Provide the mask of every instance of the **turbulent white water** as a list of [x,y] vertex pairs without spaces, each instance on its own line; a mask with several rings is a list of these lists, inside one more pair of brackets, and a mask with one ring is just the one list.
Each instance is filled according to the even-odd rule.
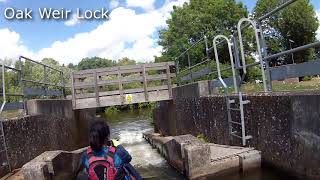
[[[140,173],[144,179],[150,179],[179,180],[184,178],[173,169],[167,163],[160,155],[157,150],[152,148],[143,138],[142,133],[152,131],[153,127],[148,119],[142,116],[135,114],[128,113],[124,113],[118,117],[112,120],[110,124],[111,128],[111,134],[112,138],[119,139],[121,143],[125,148],[131,155],[133,159],[131,163]],[[220,178],[216,178],[214,179],[233,180],[272,180],[291,179],[295,179],[291,177],[289,178],[285,175],[281,174],[268,170],[261,169],[263,170],[243,176],[238,174]]]
[[130,154],[133,158],[131,163],[141,174],[145,179],[182,179],[182,177],[168,165],[163,157],[144,140],[142,134],[145,132],[149,132],[153,130],[150,122],[146,120],[133,119],[129,121],[119,122],[111,125],[112,132],[111,133],[112,138],[119,139],[120,142]]
[[147,122],[142,120],[138,120],[140,121],[137,121],[125,123],[125,127],[123,124],[117,126],[113,128],[113,135],[119,138],[120,143],[124,145],[126,149],[131,155],[133,157],[132,164],[136,167],[146,167],[150,166],[161,167],[165,165],[166,163],[164,159],[159,155],[159,153],[148,144],[145,141],[142,136],[142,133],[152,131],[153,129],[149,126]]

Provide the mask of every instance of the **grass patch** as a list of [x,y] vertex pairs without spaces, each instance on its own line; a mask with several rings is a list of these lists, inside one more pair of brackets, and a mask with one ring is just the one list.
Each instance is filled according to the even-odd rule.
[[[280,81],[276,83],[273,83],[272,92],[296,92],[307,91],[320,90],[320,78],[316,77],[317,78],[312,78],[305,81],[297,82],[288,82]],[[245,93],[263,92],[263,84],[249,83],[242,85],[242,91],[247,92]]]
[[3,111],[1,115],[4,119],[10,119],[14,118],[21,117],[23,113],[23,110],[14,110],[12,111]]

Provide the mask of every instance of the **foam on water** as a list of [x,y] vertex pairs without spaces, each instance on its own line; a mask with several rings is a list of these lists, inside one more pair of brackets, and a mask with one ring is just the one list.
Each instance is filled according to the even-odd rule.
[[112,136],[118,138],[121,144],[123,144],[126,149],[131,155],[133,159],[131,163],[136,167],[141,167],[143,168],[151,166],[157,167],[161,167],[166,165],[165,161],[158,152],[149,145],[143,138],[143,133],[152,131],[153,129],[150,124],[151,123],[141,120],[130,122],[124,124],[119,124],[113,127]]
[[[146,120],[142,117],[139,116],[129,117],[118,117],[115,122],[110,124],[112,129],[111,136],[112,138],[119,139],[121,143],[125,148],[131,155],[133,159],[131,163],[141,174],[144,179],[156,179],[177,180],[184,179],[183,177],[172,168],[171,168],[157,151],[157,150],[152,148],[143,138],[142,134],[153,130],[153,127],[150,121]],[[267,169],[261,169],[261,171],[254,172],[244,176],[238,174],[224,177],[220,179],[231,180],[269,180],[294,179],[291,177],[283,176],[283,174],[274,172]],[[130,115],[129,113],[125,113],[125,115]]]

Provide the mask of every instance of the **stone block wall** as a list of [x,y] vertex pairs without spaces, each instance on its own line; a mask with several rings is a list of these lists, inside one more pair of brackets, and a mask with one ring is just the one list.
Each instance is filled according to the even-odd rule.
[[[8,149],[8,155],[10,160],[10,164],[13,169],[19,168],[29,161],[46,151],[55,150],[62,150],[71,151],[88,145],[88,125],[95,116],[95,109],[80,110],[72,111],[72,104],[70,100],[33,100],[28,102],[27,103],[28,111],[29,115],[21,118],[11,119],[4,121],[4,131]],[[0,177],[8,172],[8,168],[0,168]],[[0,153],[1,158],[0,161],[4,159],[4,153]]]
[[[314,92],[309,93],[283,93],[261,94],[255,94],[244,97],[252,102],[245,106],[245,116],[247,135],[252,135],[254,138],[248,141],[248,146],[255,147],[262,152],[263,163],[294,174],[299,177],[320,178],[320,93]],[[161,102],[154,112],[154,119],[157,131],[165,135],[174,135],[192,134],[195,136],[202,134],[211,142],[219,144],[234,145],[241,145],[241,141],[234,138],[232,140],[229,134],[229,129],[227,116],[226,101],[223,96],[208,96],[208,97],[177,99],[170,102]],[[234,121],[240,121],[239,114],[233,112],[232,116]]]

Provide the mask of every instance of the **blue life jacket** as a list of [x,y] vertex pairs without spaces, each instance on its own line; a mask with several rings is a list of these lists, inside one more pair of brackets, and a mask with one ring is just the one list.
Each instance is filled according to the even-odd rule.
[[[116,179],[135,180],[142,180],[141,176],[140,175],[130,163],[132,159],[132,157],[131,156],[119,142],[115,140],[111,141],[112,146],[116,148],[116,151],[114,157],[114,165],[116,169],[117,167],[118,173],[118,177],[120,177]],[[81,162],[86,171],[87,172],[88,172],[89,166],[89,157],[87,153],[88,152],[84,152],[81,158]],[[94,156],[99,157],[105,157],[109,150],[109,146],[104,146],[101,151],[97,152],[93,152]]]

